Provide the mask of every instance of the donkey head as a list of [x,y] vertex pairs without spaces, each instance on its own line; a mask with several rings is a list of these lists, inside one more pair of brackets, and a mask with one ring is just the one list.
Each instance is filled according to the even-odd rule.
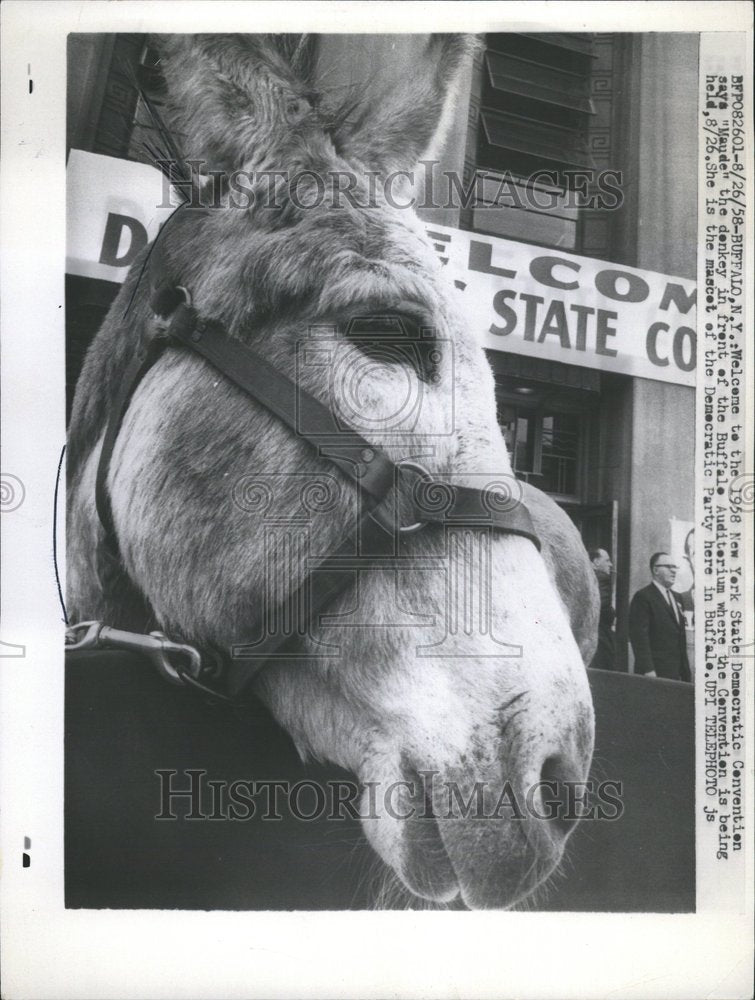
[[[312,86],[305,44],[262,36],[178,36],[162,39],[162,62],[186,157],[228,174],[228,206],[214,209],[167,244],[173,270],[201,315],[216,318],[397,462],[412,459],[452,485],[503,484],[512,504],[520,498],[496,419],[493,381],[486,359],[413,211],[392,206],[383,186],[391,171],[411,169],[437,138],[468,44],[455,36],[429,36],[404,81],[350,108],[330,106]],[[593,716],[583,662],[553,576],[547,538],[558,535],[560,561],[574,565],[561,577],[580,587],[592,574],[553,506],[537,524],[545,544],[543,555],[525,538],[456,526],[431,526],[403,537],[400,565],[355,573],[352,587],[335,599],[315,631],[300,636],[298,657],[264,663],[253,685],[303,754],[352,769],[364,784],[363,825],[372,844],[412,893],[441,902],[461,894],[469,906],[505,906],[528,894],[557,865],[574,818],[557,807],[564,781],[586,780],[592,751]],[[271,592],[276,601],[306,579],[309,560],[331,553],[358,518],[356,488],[330,462],[197,358],[170,351],[137,390],[113,456],[110,491],[124,565],[165,631],[226,649],[247,636]],[[91,513],[92,459],[77,480],[81,509]],[[244,170],[244,204],[232,204],[237,170]],[[399,517],[411,483],[401,480],[396,489]]]

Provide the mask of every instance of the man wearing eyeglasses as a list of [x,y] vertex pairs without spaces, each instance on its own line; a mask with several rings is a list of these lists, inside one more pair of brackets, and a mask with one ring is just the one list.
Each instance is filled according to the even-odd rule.
[[686,681],[691,681],[691,673],[686,650],[685,621],[681,605],[676,595],[671,589],[676,577],[677,567],[666,552],[655,552],[650,560],[651,583],[635,593],[630,605],[629,618],[629,635],[635,659],[635,672],[647,676]]

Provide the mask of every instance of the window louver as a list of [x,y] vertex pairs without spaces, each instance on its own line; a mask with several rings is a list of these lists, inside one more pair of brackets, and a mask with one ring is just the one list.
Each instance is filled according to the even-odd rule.
[[595,108],[589,96],[589,79],[578,73],[490,51],[485,56],[486,67],[490,84],[495,90],[539,101],[591,115],[595,115]]
[[509,150],[531,156],[548,163],[543,165],[552,167],[554,163],[576,168],[589,167],[593,165],[585,140],[579,134],[569,129],[483,108],[481,115],[485,138],[488,144],[502,150]]

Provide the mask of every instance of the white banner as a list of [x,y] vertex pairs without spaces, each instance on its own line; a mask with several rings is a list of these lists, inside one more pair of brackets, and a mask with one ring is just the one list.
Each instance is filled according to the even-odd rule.
[[694,281],[491,236],[436,226],[427,231],[463,293],[466,314],[483,333],[485,348],[635,376],[694,386],[696,359],[696,285]]
[[[640,377],[694,386],[695,382],[696,347],[696,282],[496,237],[432,225],[427,233],[462,293],[465,313],[482,335],[485,348]],[[157,169],[138,163],[72,149],[68,160],[67,273],[121,282],[139,250],[150,241],[173,210],[170,189]]]

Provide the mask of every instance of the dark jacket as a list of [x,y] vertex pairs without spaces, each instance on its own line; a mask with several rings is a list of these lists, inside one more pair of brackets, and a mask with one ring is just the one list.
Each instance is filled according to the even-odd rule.
[[618,669],[616,654],[615,634],[612,628],[616,618],[616,613],[611,603],[612,595],[612,585],[610,576],[596,573],[599,588],[600,600],[600,613],[598,635],[598,644],[594,655],[589,665],[592,669],[613,670]]
[[686,639],[682,609],[677,596],[670,591],[679,611],[679,623],[675,619],[672,611],[655,584],[651,583],[635,593],[630,605],[629,618],[629,634],[635,658],[635,672],[641,674],[653,671],[660,677],[676,680],[691,681],[691,675],[686,648]]
[[612,604],[612,582],[610,576],[595,574],[598,582],[600,599],[600,616],[599,620],[600,626],[612,627],[616,619],[616,612]]

